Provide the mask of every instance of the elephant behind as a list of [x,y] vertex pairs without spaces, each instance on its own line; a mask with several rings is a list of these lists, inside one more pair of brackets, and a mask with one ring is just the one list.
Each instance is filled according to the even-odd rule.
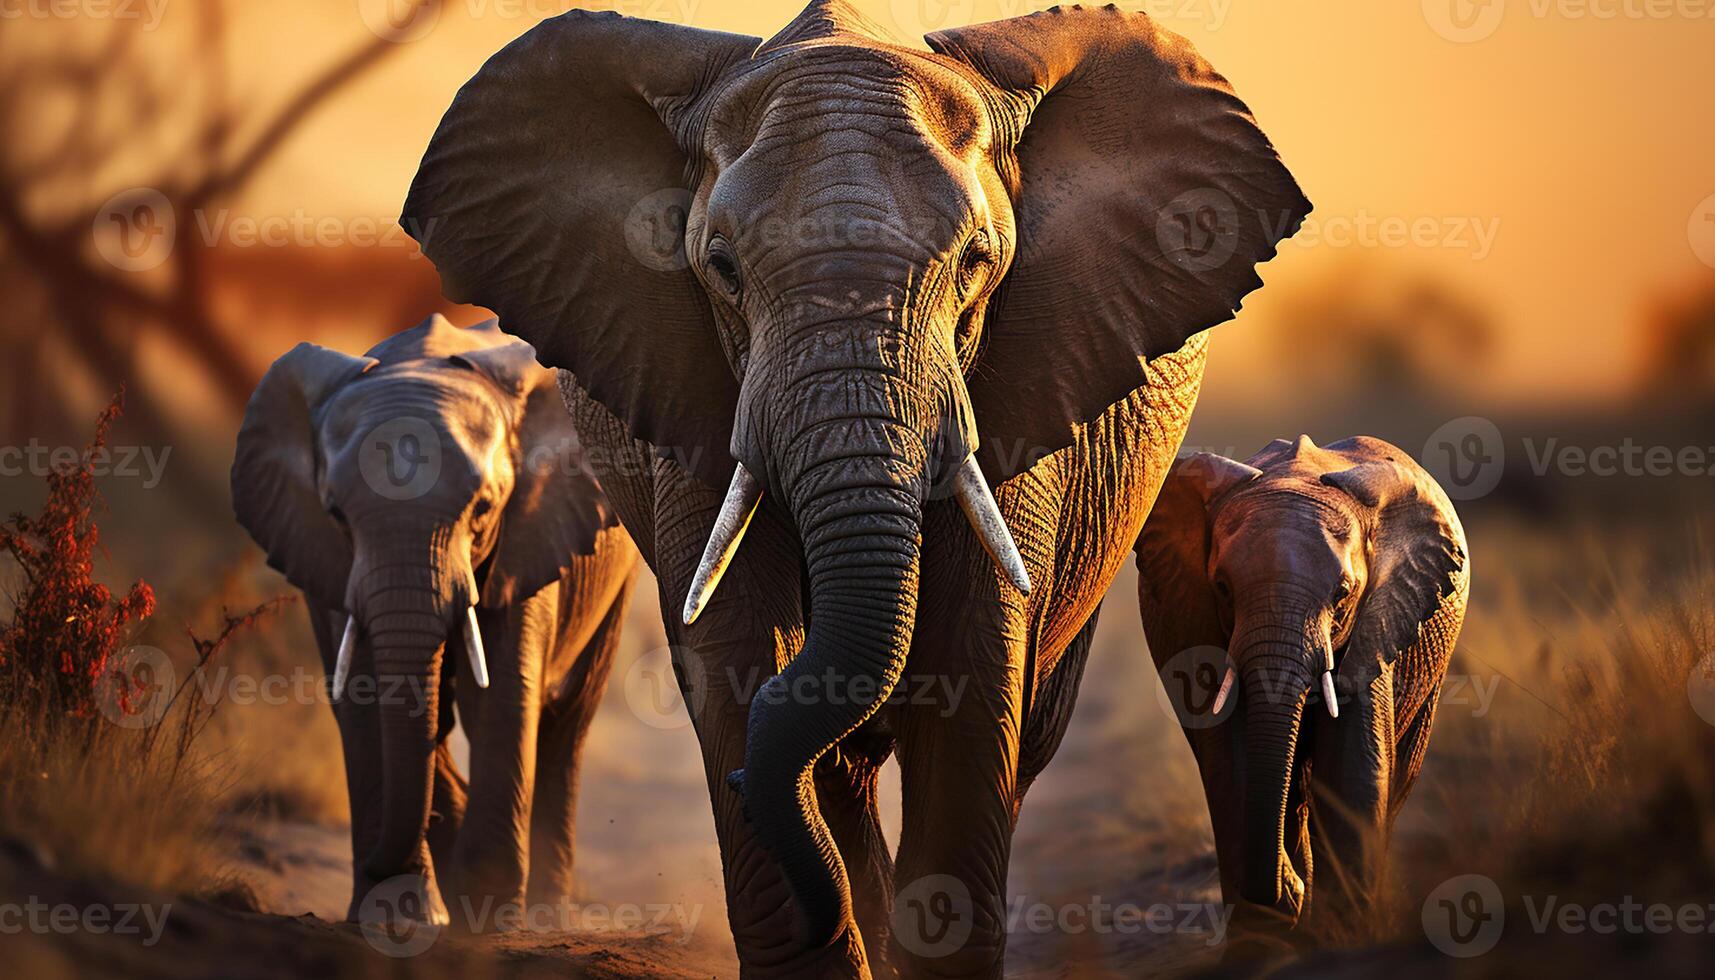
[[1253,934],[1289,933],[1309,911],[1308,933],[1330,933],[1342,914],[1361,908],[1378,885],[1389,832],[1424,760],[1442,682],[1463,621],[1469,590],[1467,548],[1460,521],[1439,485],[1405,453],[1378,438],[1355,437],[1320,447],[1302,436],[1295,442],[1277,440],[1243,463],[1203,452],[1176,462],[1138,542],[1139,598],[1147,641],[1201,769],[1216,840],[1224,896]]
[[[305,594],[340,729],[351,808],[353,886],[348,918],[369,921],[402,917],[443,924],[454,895],[484,917],[508,902],[556,902],[570,894],[578,753],[611,666],[637,563],[635,550],[587,467],[549,370],[540,367],[531,346],[500,331],[495,320],[461,330],[437,315],[356,357],[302,343],[274,363],[251,398],[238,439],[231,483],[236,515],[277,569]],[[455,703],[471,748],[468,785],[447,751]]]

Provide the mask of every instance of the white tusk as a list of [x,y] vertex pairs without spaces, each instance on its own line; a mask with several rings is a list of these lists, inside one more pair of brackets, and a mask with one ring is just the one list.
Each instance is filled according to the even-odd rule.
[[1225,672],[1210,711],[1210,716],[1219,715],[1224,707],[1234,685],[1236,677],[1236,670],[1230,665]]
[[1323,696],[1328,713],[1331,718],[1338,718],[1338,708],[1333,674],[1331,670],[1323,672],[1321,676],[1321,684]]
[[955,479],[955,491],[958,501],[989,554],[1006,576],[1018,590],[1028,595],[1032,587],[1024,562],[1006,525],[973,453],[960,468]]
[[464,640],[471,663],[473,678],[478,688],[485,689],[489,687],[490,681],[485,652],[481,637],[476,608],[474,604],[468,608],[464,629]]
[[752,518],[763,495],[762,484],[742,466],[738,464],[687,596],[682,616],[685,626],[694,623],[711,599]]
[[355,616],[348,616],[337,655],[332,684],[332,699],[336,702],[341,701],[349,676],[352,656],[357,636],[357,625]]

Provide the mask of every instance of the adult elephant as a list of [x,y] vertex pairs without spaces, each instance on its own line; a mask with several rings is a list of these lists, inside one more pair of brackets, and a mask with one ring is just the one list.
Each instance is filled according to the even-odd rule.
[[[729,915],[745,973],[862,975],[888,961],[905,973],[998,974],[1005,942],[1004,886],[1016,807],[1062,734],[1100,599],[1125,559],[1180,442],[1201,380],[1207,328],[1230,317],[1280,238],[1296,229],[1309,204],[1229,85],[1178,39],[1139,14],[1072,8],[931,35],[927,51],[900,46],[843,3],[818,0],[770,41],[581,11],[544,22],[493,57],[457,96],[429,146],[401,217],[440,270],[449,296],[493,307],[555,366],[579,431],[605,451],[604,484],[660,581],[680,673],[703,752],[725,867]],[[906,813],[895,868],[875,819],[876,766],[898,747]],[[894,880],[904,913],[888,939]]]
[[[532,901],[556,903],[570,897],[578,754],[612,663],[637,564],[637,554],[586,467],[550,370],[540,367],[530,346],[487,323],[461,330],[437,315],[357,356],[302,343],[273,364],[251,399],[238,438],[231,484],[236,515],[277,569],[305,593],[340,726],[351,811],[353,882],[348,918],[397,925],[399,917],[445,924],[451,904],[473,929],[494,926],[503,906]],[[471,746],[469,783],[456,769],[447,746],[455,702]]]

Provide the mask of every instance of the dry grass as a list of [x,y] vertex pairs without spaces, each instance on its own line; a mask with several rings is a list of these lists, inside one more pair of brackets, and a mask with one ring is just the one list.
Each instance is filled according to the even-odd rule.
[[36,516],[15,515],[0,528],[0,545],[19,569],[7,619],[0,623],[0,835],[13,839],[58,868],[107,876],[139,887],[177,893],[222,890],[231,886],[220,830],[233,781],[231,767],[201,742],[217,707],[192,694],[197,679],[234,637],[267,611],[266,605],[240,616],[228,616],[213,639],[204,640],[187,630],[191,655],[181,668],[155,648],[127,646],[155,612],[155,592],[141,580],[118,596],[95,579],[95,559],[101,553],[96,515],[101,508],[91,464],[122,404],[117,396],[102,416],[81,464],[50,474],[46,503]]
[[[1715,636],[1715,570],[1695,529],[1530,533],[1520,525],[1473,529],[1475,581],[1480,589],[1451,671],[1463,677],[1463,697],[1447,687],[1423,776],[1403,815],[1393,851],[1393,885],[1353,937],[1420,939],[1422,899],[1439,883],[1455,876],[1482,873],[1496,882],[1511,909],[1527,896],[1614,902],[1629,894],[1648,902],[1707,901],[1715,887],[1715,674],[1703,680]],[[1493,691],[1485,708],[1478,687]]]

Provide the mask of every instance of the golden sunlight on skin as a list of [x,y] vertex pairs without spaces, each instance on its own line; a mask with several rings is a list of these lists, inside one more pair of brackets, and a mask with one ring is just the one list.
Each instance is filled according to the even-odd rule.
[[[1614,392],[1629,380],[1622,369],[1637,355],[1638,320],[1653,300],[1708,272],[1687,242],[1687,218],[1715,188],[1715,133],[1697,121],[1715,117],[1715,91],[1707,83],[1705,55],[1715,41],[1715,20],[1599,18],[1570,9],[1519,4],[1485,40],[1459,44],[1438,34],[1420,3],[1325,2],[1314,4],[1237,3],[1232,0],[1132,0],[1190,39],[1245,95],[1318,206],[1308,225],[1266,272],[1271,285],[1251,300],[1251,323],[1266,323],[1282,296],[1314,270],[1360,250],[1455,281],[1494,312],[1503,330],[1480,386],[1486,396],[1574,400]],[[458,0],[446,3],[430,31],[309,121],[252,192],[251,209],[288,199],[318,214],[394,215],[428,136],[454,92],[492,52],[540,18],[569,6],[552,0]],[[234,40],[257,56],[244,70],[257,78],[294,77],[370,37],[350,0],[245,11]],[[767,37],[799,10],[797,0],[620,0],[580,5]],[[855,0],[858,7],[899,34],[1018,15],[1048,5],[1044,0]],[[1266,353],[1232,340],[1220,344],[1210,381],[1266,370]]]

